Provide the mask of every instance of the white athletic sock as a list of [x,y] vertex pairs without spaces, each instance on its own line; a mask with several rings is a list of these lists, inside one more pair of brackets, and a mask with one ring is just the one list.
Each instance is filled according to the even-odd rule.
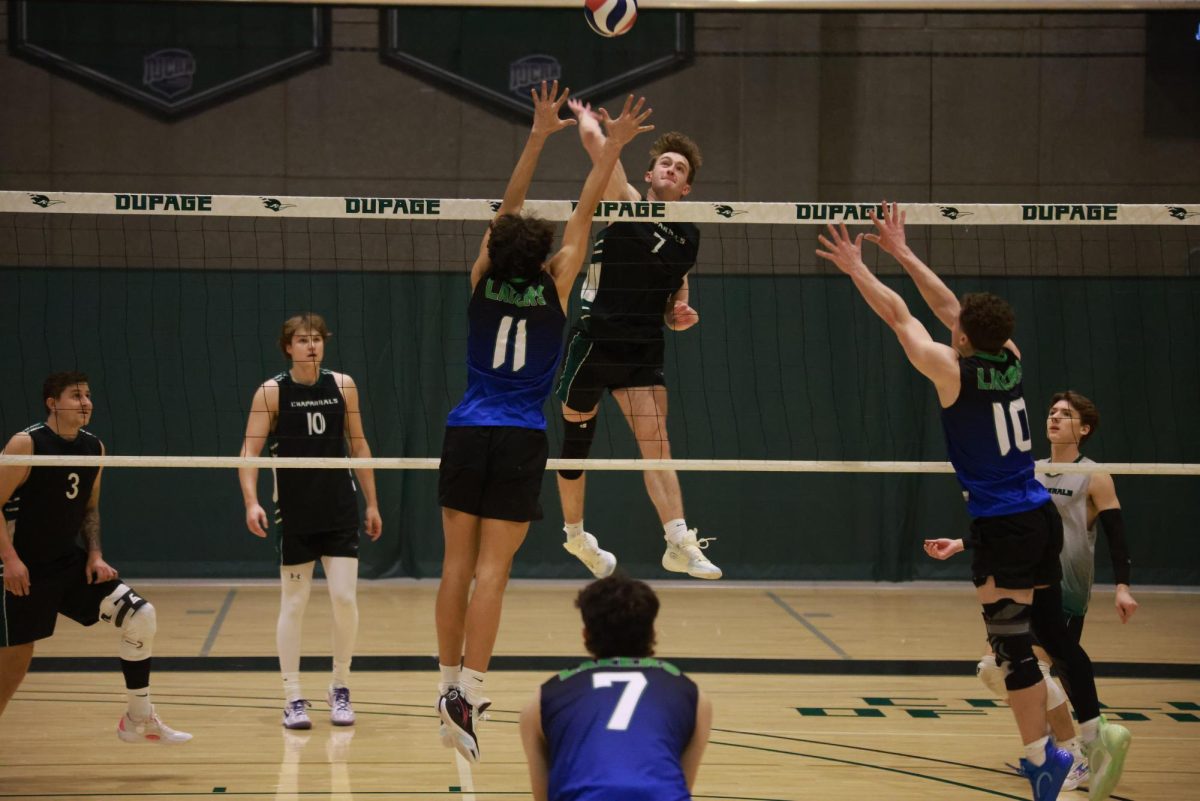
[[685,538],[688,532],[686,521],[683,518],[670,520],[663,525],[665,539],[672,544],[677,545]]
[[440,680],[438,687],[439,695],[443,695],[460,683],[460,679],[461,665],[450,666],[439,664]]
[[1080,732],[1080,738],[1085,745],[1091,743],[1097,739],[1100,720],[1101,718],[1097,717],[1087,721],[1080,722],[1079,726]]
[[332,637],[333,653],[333,669],[331,688],[348,686],[351,662],[356,640],[358,624],[358,610],[356,600],[356,589],[358,569],[358,559],[351,557],[322,557],[322,563],[326,576],[332,609],[333,625]]
[[[280,570],[281,578],[281,601],[276,636],[281,672],[284,678],[285,692],[288,701],[301,699],[299,682],[300,668],[300,647],[303,618],[310,592],[314,562],[304,564],[282,566]],[[289,686],[289,676],[293,683]]]
[[576,523],[565,523],[564,527],[568,540],[580,537],[584,534],[584,525],[582,519]]
[[462,667],[460,674],[460,685],[466,696],[467,700],[472,706],[476,706],[485,699],[483,692],[485,673]]
[[152,705],[150,699],[150,691],[149,686],[135,690],[131,690],[127,692],[128,704],[128,714],[131,719],[137,721],[142,721],[148,719],[152,713]]
[[1046,759],[1045,749],[1050,737],[1043,737],[1024,746],[1025,758],[1034,765],[1040,767],[1045,763]]
[[284,689],[285,701],[289,704],[303,698],[301,683],[300,673],[298,672],[283,673],[282,676]]

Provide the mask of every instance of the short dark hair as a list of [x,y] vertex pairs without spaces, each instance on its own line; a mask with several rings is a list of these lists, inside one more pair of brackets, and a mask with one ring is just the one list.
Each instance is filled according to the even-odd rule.
[[79,384],[84,384],[89,382],[88,376],[81,371],[64,371],[50,374],[44,381],[42,389],[43,404],[48,409],[45,401],[52,398],[57,400],[67,388]]
[[538,275],[548,257],[554,241],[555,224],[531,214],[505,214],[497,217],[491,223],[487,251],[491,264],[490,274],[501,280],[521,279],[530,281]]
[[645,583],[618,572],[606,578],[594,581],[581,590],[576,601],[585,625],[585,646],[596,659],[622,656],[639,658],[653,655],[655,642],[654,624],[659,608],[659,601],[655,592]]
[[1001,351],[1006,341],[1010,339],[1015,327],[1015,313],[1010,304],[999,296],[986,292],[964,294],[961,300],[960,325],[974,349],[995,354]]
[[1050,403],[1050,408],[1060,401],[1065,400],[1078,415],[1081,424],[1089,426],[1089,433],[1081,435],[1078,445],[1085,443],[1098,429],[1100,422],[1100,415],[1097,407],[1089,398],[1071,390],[1056,392],[1052,397]]
[[702,155],[698,145],[687,136],[679,132],[672,131],[664,134],[655,141],[650,151],[651,157],[648,170],[652,170],[656,162],[664,153],[671,152],[680,154],[687,159],[689,166],[686,182],[690,186],[703,163]]
[[324,319],[320,314],[310,311],[299,314],[289,318],[282,325],[278,343],[281,351],[285,356],[289,355],[287,349],[290,345],[293,337],[297,331],[306,329],[316,332],[324,339],[328,339],[333,336]]

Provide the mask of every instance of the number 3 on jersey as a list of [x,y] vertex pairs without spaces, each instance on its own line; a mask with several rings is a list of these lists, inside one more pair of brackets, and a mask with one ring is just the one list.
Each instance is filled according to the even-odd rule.
[[[1030,451],[1032,446],[1031,436],[1024,397],[1007,403],[1007,415],[1004,409],[1004,404],[997,402],[992,403],[997,439],[1001,457],[1005,456],[1010,452],[1014,440],[1018,450],[1024,452]],[[1009,422],[1011,422],[1013,437],[1009,435]]]
[[[493,353],[492,369],[497,369],[503,366],[506,360],[509,339],[514,317],[510,315],[501,318]],[[513,361],[512,372],[518,372],[525,366],[526,358],[526,319],[517,320],[515,342],[513,348]]]
[[626,684],[606,728],[610,730],[624,731],[628,729],[637,704],[648,683],[645,675],[639,672],[601,672],[593,675],[593,689],[608,688],[619,683]]

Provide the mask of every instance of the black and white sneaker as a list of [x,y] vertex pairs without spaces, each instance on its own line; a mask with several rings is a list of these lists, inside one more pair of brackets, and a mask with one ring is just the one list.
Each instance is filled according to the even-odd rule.
[[439,716],[443,724],[442,739],[444,744],[451,745],[470,763],[477,763],[480,758],[480,752],[476,729],[478,723],[483,717],[483,713],[490,705],[490,701],[483,701],[477,707],[470,704],[462,690],[458,688],[452,688],[440,697],[437,705]]

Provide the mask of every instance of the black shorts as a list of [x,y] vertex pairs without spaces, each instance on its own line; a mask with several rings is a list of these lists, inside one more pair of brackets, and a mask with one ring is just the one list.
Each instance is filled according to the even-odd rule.
[[[28,565],[30,577],[29,595],[16,596],[4,589],[0,611],[0,646],[21,645],[50,637],[54,633],[58,613],[84,626],[94,625],[99,620],[99,603],[122,583],[117,579],[95,584],[88,584],[86,575],[87,555],[82,549],[78,549],[68,557],[53,563]],[[0,564],[0,577],[4,570]]]
[[972,521],[971,528],[976,546],[973,550],[972,573],[975,586],[982,586],[990,575],[994,577],[996,586],[1007,589],[1023,589],[1058,584],[1063,576],[1059,556],[1063,543],[1063,523],[1052,500],[1048,502],[1033,510],[1010,515],[977,518]]
[[359,538],[359,527],[355,527],[335,531],[317,532],[292,535],[280,531],[277,538],[277,548],[282,566],[304,564],[319,560],[322,556],[358,558]]
[[573,410],[583,412],[589,411],[598,405],[605,390],[664,385],[664,365],[665,343],[661,338],[638,340],[597,340],[590,338],[582,331],[574,329],[570,338],[563,367],[555,393],[559,400]]
[[501,426],[454,426],[446,428],[439,472],[438,492],[440,506],[486,518],[522,522],[542,519],[543,515],[539,499],[548,456],[548,441],[543,430]]

